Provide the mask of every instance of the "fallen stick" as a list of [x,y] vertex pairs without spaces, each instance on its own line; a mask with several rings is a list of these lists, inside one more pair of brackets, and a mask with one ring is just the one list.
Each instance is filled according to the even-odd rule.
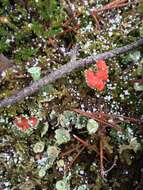
[[66,64],[62,66],[58,69],[54,71],[37,81],[32,83],[32,84],[27,87],[26,87],[20,91],[16,94],[8,98],[4,99],[0,101],[0,108],[7,106],[13,105],[14,104],[26,97],[33,94],[44,86],[55,81],[56,80],[71,72],[75,69],[80,68],[78,67],[83,67],[87,65],[91,64],[100,59],[105,59],[114,57],[120,54],[122,54],[134,49],[142,45],[143,45],[143,38],[131,44],[118,48],[112,49],[114,50],[109,51],[96,55],[92,55],[87,57],[83,59],[77,60],[72,60],[70,61]]

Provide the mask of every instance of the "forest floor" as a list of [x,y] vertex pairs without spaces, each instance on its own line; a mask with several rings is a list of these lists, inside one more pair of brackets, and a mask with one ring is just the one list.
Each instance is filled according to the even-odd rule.
[[[44,86],[37,92],[29,96],[10,106],[0,108],[0,190],[121,190],[142,190],[143,182],[143,95],[143,45],[136,49],[109,59],[102,60],[96,62],[92,65],[77,69],[50,84]],[[99,0],[95,1],[91,0],[63,0],[59,1],[55,0],[46,0],[12,1],[2,0],[0,6],[0,101],[13,95],[22,89],[62,66],[71,60],[79,60],[91,55],[95,56],[102,53],[134,42],[143,37],[143,2],[134,0]],[[95,82],[100,69],[100,64],[105,67],[104,74],[99,80],[100,84]],[[88,71],[92,76],[86,75]]]

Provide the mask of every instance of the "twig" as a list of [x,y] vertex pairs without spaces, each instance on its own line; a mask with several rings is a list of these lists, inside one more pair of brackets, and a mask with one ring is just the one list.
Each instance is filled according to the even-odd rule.
[[8,68],[13,67],[14,66],[14,62],[11,60],[10,60],[1,53],[0,56],[0,73]]
[[96,9],[95,10],[96,13],[111,9],[116,8],[124,7],[125,6],[129,4],[130,3],[125,3],[128,1],[126,0],[116,0],[112,2],[107,4],[104,6],[100,8]]
[[103,140],[103,133],[101,133],[100,136],[100,140],[99,144],[100,148],[99,146],[100,150],[100,173],[103,179],[105,179],[105,175],[107,175],[109,171],[111,171],[116,164],[117,158],[116,156],[114,160],[114,161],[111,167],[107,170],[104,169],[104,162],[103,164],[104,160],[104,154],[103,145],[104,147]]
[[69,170],[71,167],[77,159],[81,153],[82,153],[85,148],[85,147],[84,145],[76,155],[74,159],[71,161],[68,167]]
[[85,58],[74,61],[70,61],[66,64],[62,66],[58,69],[47,75],[41,79],[32,83],[32,84],[27,87],[26,87],[16,94],[10,97],[0,101],[0,108],[6,106],[12,105],[16,103],[26,97],[33,94],[44,86],[55,81],[56,80],[63,77],[64,75],[68,74],[74,70],[80,67],[83,67],[87,65],[91,64],[100,59],[104,59],[111,58],[116,56],[127,52],[142,45],[143,45],[143,38],[131,44],[118,48],[116,48],[110,51],[96,55],[92,55]]
[[79,109],[75,109],[72,111],[75,111],[80,114],[84,116],[88,117],[97,121],[100,123],[105,125],[105,128],[107,126],[112,128],[116,128],[114,129],[121,131],[121,129],[116,125],[114,125],[108,122],[105,122],[107,121],[102,118],[97,117],[94,113],[91,113],[85,112]]
[[81,13],[77,12],[79,13],[75,13],[75,15],[74,15],[64,22],[62,26],[65,27],[69,26],[69,25],[75,18],[79,17]]
[[77,44],[70,50],[70,52],[65,53],[65,55],[70,56],[70,61],[76,61],[77,57],[79,54],[78,50],[79,48]]
[[81,143],[86,147],[90,146],[89,145],[87,141],[85,141],[79,137],[77,135],[73,134],[73,137]]
[[[77,151],[77,147],[75,147],[71,149],[62,153],[61,156],[62,158],[68,155],[69,155],[74,152]],[[81,148],[81,146],[78,147]]]
[[100,8],[95,9],[94,11],[97,13],[108,10],[116,8],[121,8],[132,4],[136,4],[142,2],[142,0],[136,0],[135,2],[135,0],[132,2],[125,0],[116,0],[112,2],[107,4],[104,6]]
[[60,0],[60,2],[63,6],[66,12],[69,17],[70,18],[74,16],[74,12],[73,12],[71,4],[69,0]]
[[99,21],[97,17],[96,11],[92,11],[91,14],[91,15],[93,18],[96,24],[96,30],[100,30],[100,26]]
[[134,83],[138,83],[142,84],[143,83],[143,79],[140,79],[136,80],[129,80],[129,82]]
[[73,27],[69,28],[58,34],[58,36],[62,36],[66,34],[66,33],[75,32],[76,32],[76,29],[77,31],[80,27],[80,24],[77,24]]
[[110,172],[116,165],[117,159],[117,157],[115,157],[114,161],[110,168],[106,170],[104,170],[104,175],[107,175],[109,171]]
[[100,137],[100,172],[103,179],[104,179],[104,171],[103,158],[103,147],[102,134]]
[[[118,115],[106,113],[102,113],[104,116],[105,117],[117,119],[120,121],[122,121],[122,119],[126,119],[123,121],[127,123],[132,122],[140,122],[140,119],[133,118],[121,115]],[[100,114],[100,112],[95,112],[98,114]]]

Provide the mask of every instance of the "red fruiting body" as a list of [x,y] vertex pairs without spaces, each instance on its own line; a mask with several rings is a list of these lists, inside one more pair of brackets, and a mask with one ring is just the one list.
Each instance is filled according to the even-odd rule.
[[20,115],[16,117],[15,124],[17,127],[23,131],[24,131],[30,128],[30,125],[28,123],[28,119],[21,115]]
[[33,126],[32,127],[37,125],[38,121],[37,118],[33,117],[32,117],[30,119],[29,117],[28,123],[31,125],[29,126]]
[[96,67],[97,65],[98,70],[108,71],[107,65],[106,64],[104,60],[98,60],[96,63]]
[[96,78],[95,73],[90,69],[86,70],[85,70],[84,74],[85,73],[86,82],[89,87],[94,89],[95,88]]
[[108,78],[108,72],[106,71],[101,70],[96,73],[97,78],[106,82],[107,82]]
[[104,82],[99,78],[95,75],[98,75],[91,70],[86,70],[85,73],[86,81],[88,86],[91,88],[95,89],[96,88],[101,91],[103,90],[105,86],[105,82]]
[[95,86],[99,91],[102,91],[104,89],[105,85],[105,83],[101,80],[97,79]]
[[38,123],[38,122],[37,118],[33,117],[29,118],[29,119],[24,116],[22,114],[18,116],[17,116],[14,123],[15,123],[15,124],[20,130],[25,131],[32,127],[35,127]]
[[89,69],[84,71],[87,84],[89,87],[95,89],[95,88],[99,90],[100,91],[102,91],[103,90],[108,79],[108,69],[106,64],[104,60],[99,60],[96,65],[98,69],[99,70],[95,73],[93,70]]

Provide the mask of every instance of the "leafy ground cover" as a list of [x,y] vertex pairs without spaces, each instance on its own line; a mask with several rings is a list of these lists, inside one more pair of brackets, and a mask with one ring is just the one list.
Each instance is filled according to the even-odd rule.
[[[55,82],[45,86],[33,95],[28,97],[14,105],[0,109],[0,188],[6,190],[54,190],[111,190],[137,190],[142,189],[143,175],[143,170],[142,149],[143,145],[142,136],[143,132],[142,128],[143,120],[143,103],[142,99],[143,93],[143,53],[142,46],[137,49],[113,58],[98,61],[92,65],[72,72],[67,76],[57,80]],[[46,0],[12,1],[2,0],[0,4],[0,100],[15,94],[21,89],[56,69],[65,64],[70,60],[84,58],[90,55],[94,55],[120,47],[135,41],[143,36],[143,4],[139,1],[116,0],[112,1],[102,0],[98,1],[72,1],[64,0],[60,1],[52,0]]]

